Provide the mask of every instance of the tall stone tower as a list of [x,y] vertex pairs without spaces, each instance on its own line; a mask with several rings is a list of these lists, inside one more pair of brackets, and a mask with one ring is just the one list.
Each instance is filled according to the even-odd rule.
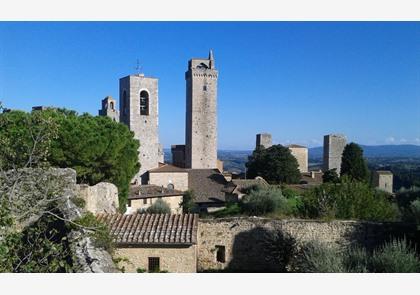
[[102,107],[100,111],[99,109],[99,115],[102,116],[107,116],[114,120],[114,121],[119,122],[119,113],[116,107],[116,100],[111,97],[112,96],[106,96],[102,101]]
[[267,133],[256,134],[256,148],[260,147],[261,146],[265,148],[268,148],[272,146],[272,138],[271,134]]
[[162,158],[161,151],[161,147],[159,143],[158,118],[158,79],[144,76],[142,73],[125,77],[120,79],[120,122],[126,124],[140,142],[139,155],[139,161],[141,165],[140,171],[133,180],[137,180],[139,183],[146,184],[148,181],[148,170],[158,167],[158,163]]
[[191,59],[188,64],[188,70],[185,75],[186,81],[186,131],[185,162],[186,168],[200,169],[209,168],[217,168],[217,86],[218,72],[215,68],[215,63],[212,51],[210,50],[208,59],[196,58]]
[[331,169],[335,169],[339,176],[340,175],[341,167],[341,162],[342,154],[344,150],[347,140],[345,136],[341,134],[331,134],[324,136],[323,159],[323,170],[324,172]]

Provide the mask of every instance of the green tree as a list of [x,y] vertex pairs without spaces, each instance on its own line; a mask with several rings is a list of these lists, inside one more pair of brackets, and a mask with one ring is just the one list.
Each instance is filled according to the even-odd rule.
[[288,148],[281,145],[274,145],[269,148],[257,148],[249,158],[249,160],[246,164],[247,170],[247,178],[254,178],[257,176],[261,176],[270,183],[274,184],[287,183],[298,183],[300,179],[300,175],[296,158],[293,156]]
[[342,157],[341,172],[341,176],[346,175],[355,180],[362,181],[369,181],[369,172],[366,161],[363,156],[363,149],[357,144],[352,142],[352,143],[346,145],[344,149]]
[[[138,155],[139,142],[134,138],[134,134],[125,125],[115,122],[108,117],[94,116],[87,114],[79,115],[75,112],[63,109],[58,110],[36,111],[29,113],[16,111],[0,114],[0,143],[5,144],[8,148],[1,148],[0,168],[11,169],[10,165],[23,167],[28,159],[34,158],[30,162],[38,163],[48,162],[52,167],[71,168],[76,169],[78,182],[93,185],[99,182],[106,181],[114,184],[119,188],[120,208],[125,209],[130,181],[139,170]],[[41,151],[33,155],[29,153],[33,150],[34,138],[47,133],[52,133],[47,136],[47,140],[37,140],[44,148],[35,150]]]
[[327,170],[322,176],[324,184],[325,183],[336,183],[340,182],[340,180],[337,172],[335,168],[333,169]]
[[181,203],[178,205],[183,209],[183,213],[193,213],[197,211],[197,206],[195,202],[195,195],[193,191],[191,190],[187,190],[184,194]]

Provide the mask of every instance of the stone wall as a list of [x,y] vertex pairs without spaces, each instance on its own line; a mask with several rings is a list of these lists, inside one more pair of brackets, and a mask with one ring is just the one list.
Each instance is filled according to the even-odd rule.
[[174,185],[174,189],[182,191],[184,191],[188,190],[188,172],[184,171],[186,172],[150,172],[149,175],[149,184],[151,184],[159,186],[167,187],[170,182]]
[[130,261],[121,263],[120,266],[124,266],[126,272],[136,272],[136,268],[148,269],[148,257],[159,257],[160,261],[160,270],[163,271],[182,273],[193,273],[197,271],[196,258],[197,260],[196,246],[194,245],[187,247],[143,247],[121,248],[116,249],[116,257],[125,257]]
[[268,133],[262,133],[256,135],[256,148],[263,146],[264,148],[268,148],[272,146],[272,135]]
[[[415,226],[398,223],[383,223],[348,221],[333,221],[329,222],[306,220],[273,220],[255,217],[253,218],[200,219],[198,229],[198,260],[197,265],[198,271],[229,269],[235,271],[258,271],[275,270],[276,266],[269,262],[266,258],[263,240],[265,235],[273,230],[277,230],[281,232],[290,234],[295,240],[298,246],[315,239],[333,246],[343,248],[356,244],[365,246],[371,249],[380,244],[391,235],[405,235],[411,238],[415,233]],[[224,246],[225,262],[217,262],[217,250]]]
[[[135,199],[129,200],[129,207],[131,208],[131,212],[136,212],[140,209],[141,210],[145,210],[148,208],[160,198],[146,198],[144,199]],[[179,205],[182,201],[183,197],[182,195],[180,196],[161,197],[163,201],[165,201],[170,206],[172,215],[173,214],[181,214],[182,212],[182,207],[181,209]]]
[[118,196],[118,188],[114,184],[110,183],[101,182],[93,186],[89,186],[85,184],[81,184],[77,186],[77,196],[85,200],[85,209],[95,214],[102,213],[117,213],[119,205]]

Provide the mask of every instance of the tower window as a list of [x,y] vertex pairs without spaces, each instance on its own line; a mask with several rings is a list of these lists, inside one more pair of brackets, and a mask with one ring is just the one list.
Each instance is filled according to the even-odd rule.
[[204,85],[203,87],[203,91],[207,91],[207,85]]
[[147,91],[141,91],[140,96],[140,115],[149,115],[149,95]]
[[110,104],[110,109],[114,110],[114,102],[111,101]]

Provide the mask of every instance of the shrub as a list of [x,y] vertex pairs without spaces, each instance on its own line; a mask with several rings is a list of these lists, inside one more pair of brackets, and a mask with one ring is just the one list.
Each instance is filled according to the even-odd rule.
[[409,273],[420,272],[420,262],[416,255],[415,249],[412,248],[405,239],[393,239],[377,250],[374,251],[371,261],[371,271],[381,273],[385,272],[388,273]]
[[415,249],[410,246],[405,239],[400,240],[394,239],[375,250],[369,254],[366,249],[358,247],[351,248],[347,251],[340,251],[337,249],[321,243],[317,241],[308,242],[303,248],[300,254],[294,263],[294,269],[301,272],[331,272],[364,273],[368,272],[383,273],[414,273],[420,271],[420,262],[416,254]]
[[341,182],[337,184],[325,183],[306,192],[303,197],[302,214],[310,218],[324,218],[353,219],[378,221],[391,220],[396,220],[399,214],[396,204],[389,200],[389,196],[387,193],[371,188],[368,183],[351,180],[346,177],[342,177]]
[[413,201],[412,201],[410,205],[410,211],[413,217],[416,222],[416,223],[420,224],[420,199],[418,199]]
[[288,266],[290,262],[294,256],[296,251],[296,240],[291,236],[287,233],[283,233],[282,231],[277,230],[275,231],[264,231],[263,238],[263,248],[265,259],[273,262],[279,266],[278,271],[285,272],[288,270]]
[[317,241],[312,241],[305,244],[301,252],[297,266],[298,271],[305,272],[322,273],[326,273],[345,272],[342,255],[340,253],[337,249],[327,246]]
[[183,213],[193,213],[198,211],[197,204],[196,206],[195,199],[195,195],[193,191],[191,190],[187,190],[183,196],[183,198],[180,204],[178,205],[183,209]]
[[286,198],[282,196],[281,190],[277,189],[265,189],[263,190],[254,190],[244,197],[242,201],[242,207],[244,212],[250,215],[262,215],[273,212],[277,210],[287,210],[287,206],[288,206]]
[[170,214],[171,212],[170,205],[161,199],[157,199],[146,211],[147,213],[156,214]]

